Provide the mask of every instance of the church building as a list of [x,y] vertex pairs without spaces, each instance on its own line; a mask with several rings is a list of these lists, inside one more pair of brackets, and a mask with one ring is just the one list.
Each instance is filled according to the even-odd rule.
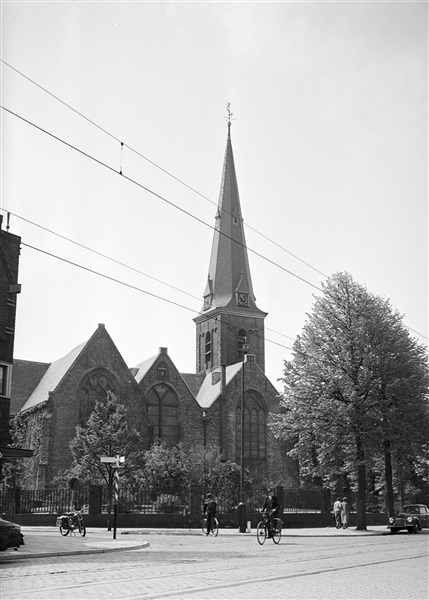
[[180,373],[165,347],[160,347],[157,354],[132,367],[127,366],[104,325],[100,324],[92,336],[64,357],[50,364],[19,360],[14,360],[11,402],[11,413],[20,415],[27,424],[27,444],[34,452],[26,486],[46,487],[57,474],[71,465],[69,445],[78,424],[84,425],[97,399],[104,398],[108,390],[112,390],[127,408],[130,420],[141,432],[147,449],[158,439],[172,447],[181,442],[186,449],[198,444],[219,446],[226,460],[240,462],[242,456],[254,480],[293,487],[298,483],[293,461],[287,458],[284,446],[274,439],[269,427],[271,416],[279,411],[278,392],[265,375],[265,354],[264,321],[267,314],[257,306],[252,281],[247,250],[230,133],[231,124],[228,120],[228,131],[220,193],[208,273],[200,311],[194,318],[196,329],[196,373]]

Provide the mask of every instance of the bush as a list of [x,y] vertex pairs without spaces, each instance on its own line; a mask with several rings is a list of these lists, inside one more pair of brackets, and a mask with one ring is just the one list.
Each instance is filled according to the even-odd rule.
[[161,494],[156,500],[154,504],[155,511],[159,513],[177,513],[182,511],[184,507],[183,503],[178,496],[169,494]]

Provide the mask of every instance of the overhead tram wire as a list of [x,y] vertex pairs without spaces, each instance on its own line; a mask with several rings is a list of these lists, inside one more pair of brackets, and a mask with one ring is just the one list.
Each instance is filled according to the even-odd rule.
[[[195,309],[186,306],[159,295],[153,293],[115,278],[99,272],[59,256],[26,243],[21,242],[22,245],[26,247],[61,261],[78,268],[129,288],[140,292],[173,305],[179,308],[195,313]],[[302,355],[325,364],[329,364],[328,362],[303,352],[267,338],[264,338],[266,343],[267,342],[277,346]],[[232,325],[228,322],[229,326],[237,331],[240,329],[236,326]],[[218,320],[222,321],[222,317]]]
[[71,265],[114,282],[143,293],[155,298],[192,312],[195,314],[196,310],[179,303],[173,301],[162,296],[153,293],[110,276],[99,272],[85,266],[69,260],[21,241],[21,245],[31,249],[51,257]]
[[[123,174],[122,164],[123,152],[124,147],[152,165],[191,191],[207,201],[217,207],[217,203],[159,165],[121,140],[116,136],[95,122],[48,90],[44,87],[14,67],[4,60],[0,59],[4,64],[63,105],[114,140],[120,144],[121,148],[121,159],[120,174]],[[308,267],[327,279],[328,276],[276,242],[247,223],[243,220],[244,226],[285,252]]]
[[115,263],[119,265],[151,279],[199,301],[202,299],[173,285],[163,281],[140,270],[109,256],[65,236],[30,220],[4,208],[3,211],[12,215],[19,219],[24,221],[49,233],[75,245]]
[[[177,205],[176,204],[135,180],[119,172],[114,168],[86,152],[80,149],[59,137],[2,105],[0,108],[31,126],[56,140],[71,149],[90,159],[94,162],[149,193],[210,229],[215,231],[215,228],[196,216]],[[235,240],[223,232],[218,231],[220,234],[246,249],[253,254],[294,277],[309,285],[318,291],[323,292],[323,290],[314,284],[287,269],[281,265],[243,244]]]
[[[44,129],[3,106],[0,107],[6,111],[50,136],[71,148],[121,176],[152,194],[191,217],[214,230],[214,228],[203,221],[134,180],[122,174],[122,152],[125,147],[195,193],[215,206],[218,205],[213,201],[142,154],[126,144],[108,131],[62,100],[45,88],[2,59],[0,57],[0,61],[71,110],[113,139],[121,144],[121,162],[119,172],[115,169],[76,147],[72,145]],[[260,232],[243,221],[244,225],[268,241],[321,275],[327,278],[327,275],[320,271],[273,240]],[[322,292],[322,289],[261,254],[248,247],[245,248],[249,251],[284,271]],[[404,324],[407,328],[428,341],[429,338]],[[225,233],[221,234],[230,239]]]
[[[122,169],[123,148],[126,148],[184,186],[188,189],[217,207],[217,203],[212,200],[150,159],[124,142],[107,130],[67,103],[38,83],[14,67],[4,59],[0,58],[1,62],[60,103],[98,129],[119,143],[121,147],[121,164],[119,174],[123,176]],[[243,221],[244,226],[253,231],[262,237],[324,277],[327,278],[328,276],[305,261],[253,227]],[[429,338],[406,325],[405,326],[411,331],[425,339],[428,340]],[[285,270],[289,273],[295,276],[292,272]],[[254,252],[249,247],[249,251]],[[320,288],[315,288],[321,291]]]
[[[143,185],[129,177],[120,173],[117,170],[89,154],[58,137],[14,112],[4,106],[0,106],[5,111],[63,144],[95,162],[151,194],[190,217],[214,231],[215,228],[199,218],[160,195]],[[245,245],[235,241],[240,245],[252,253],[287,273],[309,285],[319,291],[323,293],[324,290],[315,285],[275,262]],[[405,327],[427,340],[427,336],[420,333],[409,327],[404,323]],[[219,231],[220,234],[234,242],[231,237],[224,233]]]
[[[0,210],[47,232],[99,256],[111,261],[132,271],[147,277],[159,283],[186,295],[200,302],[201,298],[194,295],[168,283],[160,279],[156,278],[137,269],[89,247],[71,239],[63,235],[19,215],[3,207]],[[266,328],[267,331],[270,331],[275,334],[289,339],[293,341],[297,339],[269,328]],[[51,256],[56,257],[62,261],[61,257],[51,254]],[[23,245],[27,245],[28,247],[33,248],[33,246],[23,243]],[[45,251],[37,249],[44,254]],[[272,341],[273,345],[277,342]],[[285,348],[290,349],[285,346]]]
[[[95,270],[60,256],[21,241],[21,245],[32,250],[39,252],[57,260],[61,261],[90,273],[98,276],[131,289],[145,294],[157,299],[168,303],[193,313],[196,314],[197,310],[184,305],[169,299],[163,296],[158,295],[108,275],[99,272]],[[291,351],[295,351],[293,349],[280,343],[265,338],[265,341],[286,349]],[[230,326],[238,331],[238,327],[231,325]]]

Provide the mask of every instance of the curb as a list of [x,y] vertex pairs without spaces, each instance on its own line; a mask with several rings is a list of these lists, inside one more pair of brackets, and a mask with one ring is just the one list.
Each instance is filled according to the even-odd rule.
[[98,554],[126,551],[130,550],[146,548],[150,546],[150,542],[143,542],[127,546],[104,548],[91,548],[75,551],[71,551],[33,552],[35,553],[17,551],[13,553],[3,554],[0,557],[0,562],[28,559],[49,557],[70,556],[75,555]]

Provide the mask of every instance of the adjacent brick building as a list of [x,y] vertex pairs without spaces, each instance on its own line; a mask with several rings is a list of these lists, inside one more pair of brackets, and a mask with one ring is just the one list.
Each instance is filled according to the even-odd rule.
[[[191,374],[178,372],[166,348],[160,348],[158,354],[130,368],[126,365],[104,326],[100,324],[92,337],[61,359],[49,365],[16,360],[12,392],[12,406],[28,423],[28,443],[40,442],[33,461],[33,480],[40,486],[48,484],[58,471],[70,465],[71,457],[68,445],[77,424],[84,424],[97,397],[102,398],[110,388],[128,408],[130,420],[140,429],[147,448],[158,438],[171,446],[181,441],[186,448],[198,444],[213,444],[219,446],[226,460],[243,460],[255,479],[291,486],[297,485],[297,475],[294,463],[287,458],[283,447],[272,436],[269,426],[270,416],[280,411],[278,393],[265,375],[264,320],[267,314],[257,307],[250,272],[230,134],[230,121],[228,132],[220,195],[206,287],[201,310],[194,320],[196,327],[196,372]],[[241,450],[242,407],[244,407],[244,446]]]
[[9,431],[12,375],[14,348],[17,295],[22,290],[18,280],[20,246],[21,238],[3,229],[3,215],[0,215],[0,475],[3,458],[29,457],[33,454],[30,450],[12,447],[10,446],[11,440]]

